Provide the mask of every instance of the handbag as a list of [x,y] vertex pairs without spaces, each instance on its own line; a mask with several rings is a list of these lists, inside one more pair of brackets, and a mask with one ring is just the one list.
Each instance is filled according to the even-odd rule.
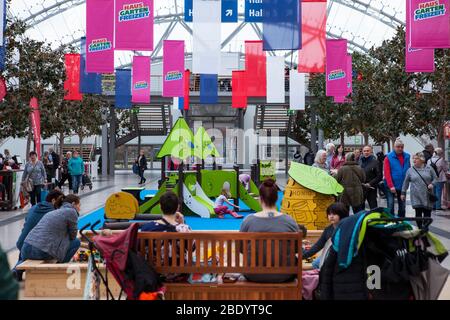
[[432,203],[436,202],[438,199],[438,198],[433,192],[428,189],[428,185],[424,178],[423,178],[417,170],[413,167],[413,168],[420,177],[425,184],[427,188],[427,193],[429,201]]
[[33,173],[37,165],[35,165],[31,171],[28,178],[23,181],[22,181],[21,185],[24,190],[24,191],[28,192],[28,193],[33,191],[34,185],[34,184],[31,178],[30,178],[32,173]]
[[137,163],[134,163],[132,168],[133,172],[133,173],[137,175],[139,172],[139,167]]

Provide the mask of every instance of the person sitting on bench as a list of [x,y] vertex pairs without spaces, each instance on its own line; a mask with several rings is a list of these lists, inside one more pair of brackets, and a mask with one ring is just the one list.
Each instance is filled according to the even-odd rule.
[[51,260],[56,259],[58,263],[66,263],[70,261],[80,246],[80,241],[77,237],[78,229],[78,219],[80,208],[80,198],[72,194],[66,196],[62,195],[56,201],[55,206],[59,208],[44,215],[37,225],[31,231],[25,239],[21,252],[21,260]]
[[[266,179],[261,185],[259,189],[260,199],[262,211],[246,217],[240,227],[240,232],[300,232],[299,227],[295,220],[289,215],[278,212],[276,204],[278,197],[278,187],[273,179]],[[245,278],[250,281],[256,282],[277,283],[290,281],[294,279],[296,275],[282,274],[244,274]],[[251,259],[250,251],[242,254],[249,254],[249,262]],[[263,261],[266,261],[267,258],[264,253]],[[274,260],[273,249],[272,251],[272,261]],[[288,264],[292,264],[296,262],[289,261]],[[256,254],[258,257],[258,250]],[[288,252],[288,258],[290,253]]]
[[184,215],[178,212],[179,206],[179,201],[178,197],[173,191],[168,191],[162,195],[160,199],[160,205],[163,215],[161,219],[156,221],[152,221],[143,225],[141,228],[141,231],[154,232],[188,232],[191,230],[188,225],[184,223]]

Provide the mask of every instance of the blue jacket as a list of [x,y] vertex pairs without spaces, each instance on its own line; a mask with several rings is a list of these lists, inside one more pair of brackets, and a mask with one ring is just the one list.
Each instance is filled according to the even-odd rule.
[[31,207],[26,216],[24,225],[18,240],[17,239],[16,247],[21,250],[25,239],[29,233],[39,222],[45,214],[51,211],[55,210],[53,204],[45,201],[39,203],[32,207]]
[[388,157],[391,173],[391,177],[394,184],[395,189],[397,190],[401,190],[405,179],[407,170],[410,168],[410,156],[407,152],[403,152],[404,162],[403,167],[402,167],[395,151],[391,151],[387,156]]
[[84,163],[81,157],[76,157],[78,158],[73,157],[69,160],[68,164],[68,168],[70,175],[82,175],[84,172]]

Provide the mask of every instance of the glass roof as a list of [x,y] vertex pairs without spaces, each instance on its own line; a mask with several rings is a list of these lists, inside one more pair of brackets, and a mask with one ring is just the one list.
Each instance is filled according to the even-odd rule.
[[[391,38],[395,32],[395,27],[405,22],[405,0],[328,0],[328,11],[327,30],[329,38],[345,38],[349,40],[350,51],[364,51],[375,45],[380,45],[383,40]],[[30,26],[27,33],[33,39],[50,41],[54,47],[70,43],[77,45],[80,37],[85,36],[85,0],[13,0],[8,14],[27,21]],[[184,23],[183,19],[184,5],[184,0],[155,0],[155,26],[154,33],[156,46],[163,36],[167,36],[163,39],[185,40],[187,53],[192,51],[192,37],[189,32],[192,27],[192,23]],[[238,23],[222,23],[222,42],[234,33],[237,34],[224,46],[223,51],[238,52],[243,52],[245,40],[259,40],[258,34],[262,28],[261,24],[253,24],[247,23],[239,32],[234,32],[242,22],[244,10],[244,0],[238,0],[240,17]],[[116,57],[116,67],[125,66],[130,63],[133,52],[120,52]],[[153,53],[155,57],[161,56],[162,51]],[[173,29],[168,36],[165,31],[172,27]],[[293,58],[296,62],[296,52]],[[276,52],[280,55],[286,53]]]

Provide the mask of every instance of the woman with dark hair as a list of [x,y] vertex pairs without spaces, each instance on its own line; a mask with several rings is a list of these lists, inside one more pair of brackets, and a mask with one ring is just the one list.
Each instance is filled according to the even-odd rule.
[[37,225],[33,228],[24,241],[21,252],[21,260],[51,260],[55,259],[60,263],[66,263],[70,261],[80,246],[80,242],[77,238],[78,226],[77,227],[80,208],[80,198],[72,194],[66,196],[62,195],[55,201],[55,207],[59,208],[44,215]]
[[339,169],[344,165],[345,161],[345,156],[344,147],[341,145],[339,145],[335,150],[334,154],[331,161],[330,168],[331,172],[333,175],[336,174]]
[[[325,247],[326,244],[333,234],[335,229],[338,225],[342,219],[349,217],[349,210],[344,204],[340,203],[333,203],[327,208],[326,212],[328,220],[331,224],[326,228],[324,230],[321,236],[317,242],[308,250],[303,252],[303,260],[309,258],[313,256]],[[319,257],[313,261],[313,269],[319,269],[320,259]]]
[[141,149],[138,157],[135,162],[137,164],[138,168],[138,174],[140,178],[140,180],[139,184],[145,184],[146,180],[145,176],[144,175],[145,170],[147,170],[147,160],[145,156],[145,151]]
[[[240,232],[299,232],[299,228],[297,223],[291,216],[281,213],[277,210],[276,203],[278,199],[278,189],[275,181],[271,179],[266,179],[261,185],[259,189],[262,211],[246,217],[240,227]],[[277,274],[243,274],[250,281],[276,283],[289,281],[294,279],[295,275]],[[250,255],[250,252],[246,253],[242,253]],[[262,259],[267,259],[267,256]]]

